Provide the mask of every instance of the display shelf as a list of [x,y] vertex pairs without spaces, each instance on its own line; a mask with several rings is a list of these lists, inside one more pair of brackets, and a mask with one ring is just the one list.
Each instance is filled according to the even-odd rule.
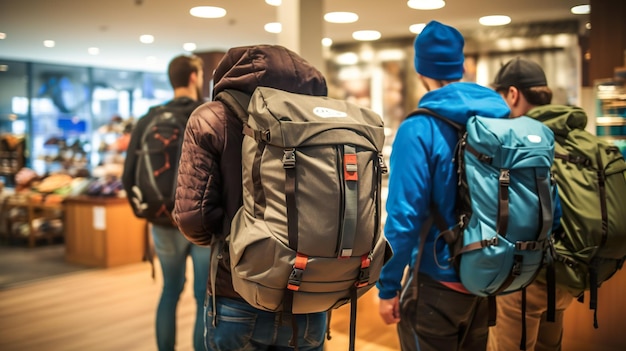
[[4,198],[2,207],[5,223],[5,234],[10,242],[22,240],[26,240],[28,247],[34,247],[41,241],[45,241],[49,244],[64,236],[63,223],[63,218],[64,214],[62,202],[58,197],[39,194],[14,194]]
[[596,134],[620,148],[621,152],[626,155],[626,81],[620,80],[604,79],[595,81],[596,115]]

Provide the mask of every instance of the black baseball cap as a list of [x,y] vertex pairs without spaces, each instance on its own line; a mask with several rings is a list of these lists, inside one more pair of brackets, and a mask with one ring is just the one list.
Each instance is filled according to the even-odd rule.
[[547,80],[544,72],[541,66],[534,62],[523,58],[518,57],[511,60],[501,67],[496,76],[492,85],[494,89],[508,88],[508,87],[513,86],[521,89],[539,86],[547,86]]

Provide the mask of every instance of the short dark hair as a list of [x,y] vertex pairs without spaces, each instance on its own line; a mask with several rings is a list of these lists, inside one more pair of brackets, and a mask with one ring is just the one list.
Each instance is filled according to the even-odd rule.
[[200,57],[193,55],[189,56],[185,55],[180,55],[171,60],[168,66],[168,74],[170,83],[173,88],[184,87],[188,86],[191,73],[197,73],[201,71],[203,66],[203,61]]
[[[553,96],[551,89],[547,86],[534,86],[536,87],[522,88],[518,88],[516,87],[526,100],[529,103],[536,106],[541,106],[550,104]],[[498,87],[494,90],[499,93],[505,96],[508,93],[509,87]]]

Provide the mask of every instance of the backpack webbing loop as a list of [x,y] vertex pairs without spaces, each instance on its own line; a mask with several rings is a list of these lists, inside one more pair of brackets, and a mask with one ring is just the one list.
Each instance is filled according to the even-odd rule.
[[356,233],[357,222],[358,188],[357,157],[356,147],[353,145],[343,145],[342,160],[343,158],[343,172],[339,172],[343,177],[342,183],[344,202],[343,224],[340,235],[339,258],[349,258],[352,254]]
[[608,236],[608,212],[607,205],[606,182],[606,177],[601,155],[599,150],[597,151],[598,169],[597,175],[598,177],[598,188],[600,199],[601,214],[602,226],[601,240],[600,247],[605,246]]
[[507,169],[501,169],[499,178],[498,205],[498,212],[496,226],[496,230],[501,236],[506,237],[507,233],[508,226],[509,212],[509,195],[510,175],[510,171]]
[[295,198],[296,186],[295,149],[285,149],[285,154],[283,158],[285,173],[285,189],[288,236],[289,247],[296,252],[298,251],[298,212],[296,206],[296,196]]
[[520,343],[520,350],[526,350],[527,329],[526,322],[526,313],[527,299],[526,288],[524,287],[521,292],[522,298],[521,296],[521,301],[522,323],[521,338]]

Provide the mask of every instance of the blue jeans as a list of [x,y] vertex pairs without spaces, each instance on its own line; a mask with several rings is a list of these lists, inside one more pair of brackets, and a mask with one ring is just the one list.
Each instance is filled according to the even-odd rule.
[[[205,322],[206,327],[205,334],[207,350],[212,351],[257,351],[266,350],[283,351],[294,350],[288,345],[292,335],[291,322],[281,323],[281,313],[274,313],[260,310],[253,307],[241,300],[217,297],[217,324],[214,328],[212,324],[213,308],[210,295],[208,296],[206,305]],[[298,324],[298,347],[300,351],[322,351],[324,342],[326,327],[326,312],[302,315],[294,315]]]
[[204,320],[203,316],[204,310],[204,302],[209,271],[210,253],[210,247],[200,247],[189,242],[177,228],[156,225],[152,225],[152,233],[156,254],[160,263],[163,277],[163,290],[158,304],[156,318],[156,334],[158,350],[163,351],[175,350],[176,338],[176,312],[178,302],[186,281],[186,272],[187,256],[191,255],[193,266],[193,289],[196,302],[196,313],[193,340],[193,346],[196,351],[204,351]]

